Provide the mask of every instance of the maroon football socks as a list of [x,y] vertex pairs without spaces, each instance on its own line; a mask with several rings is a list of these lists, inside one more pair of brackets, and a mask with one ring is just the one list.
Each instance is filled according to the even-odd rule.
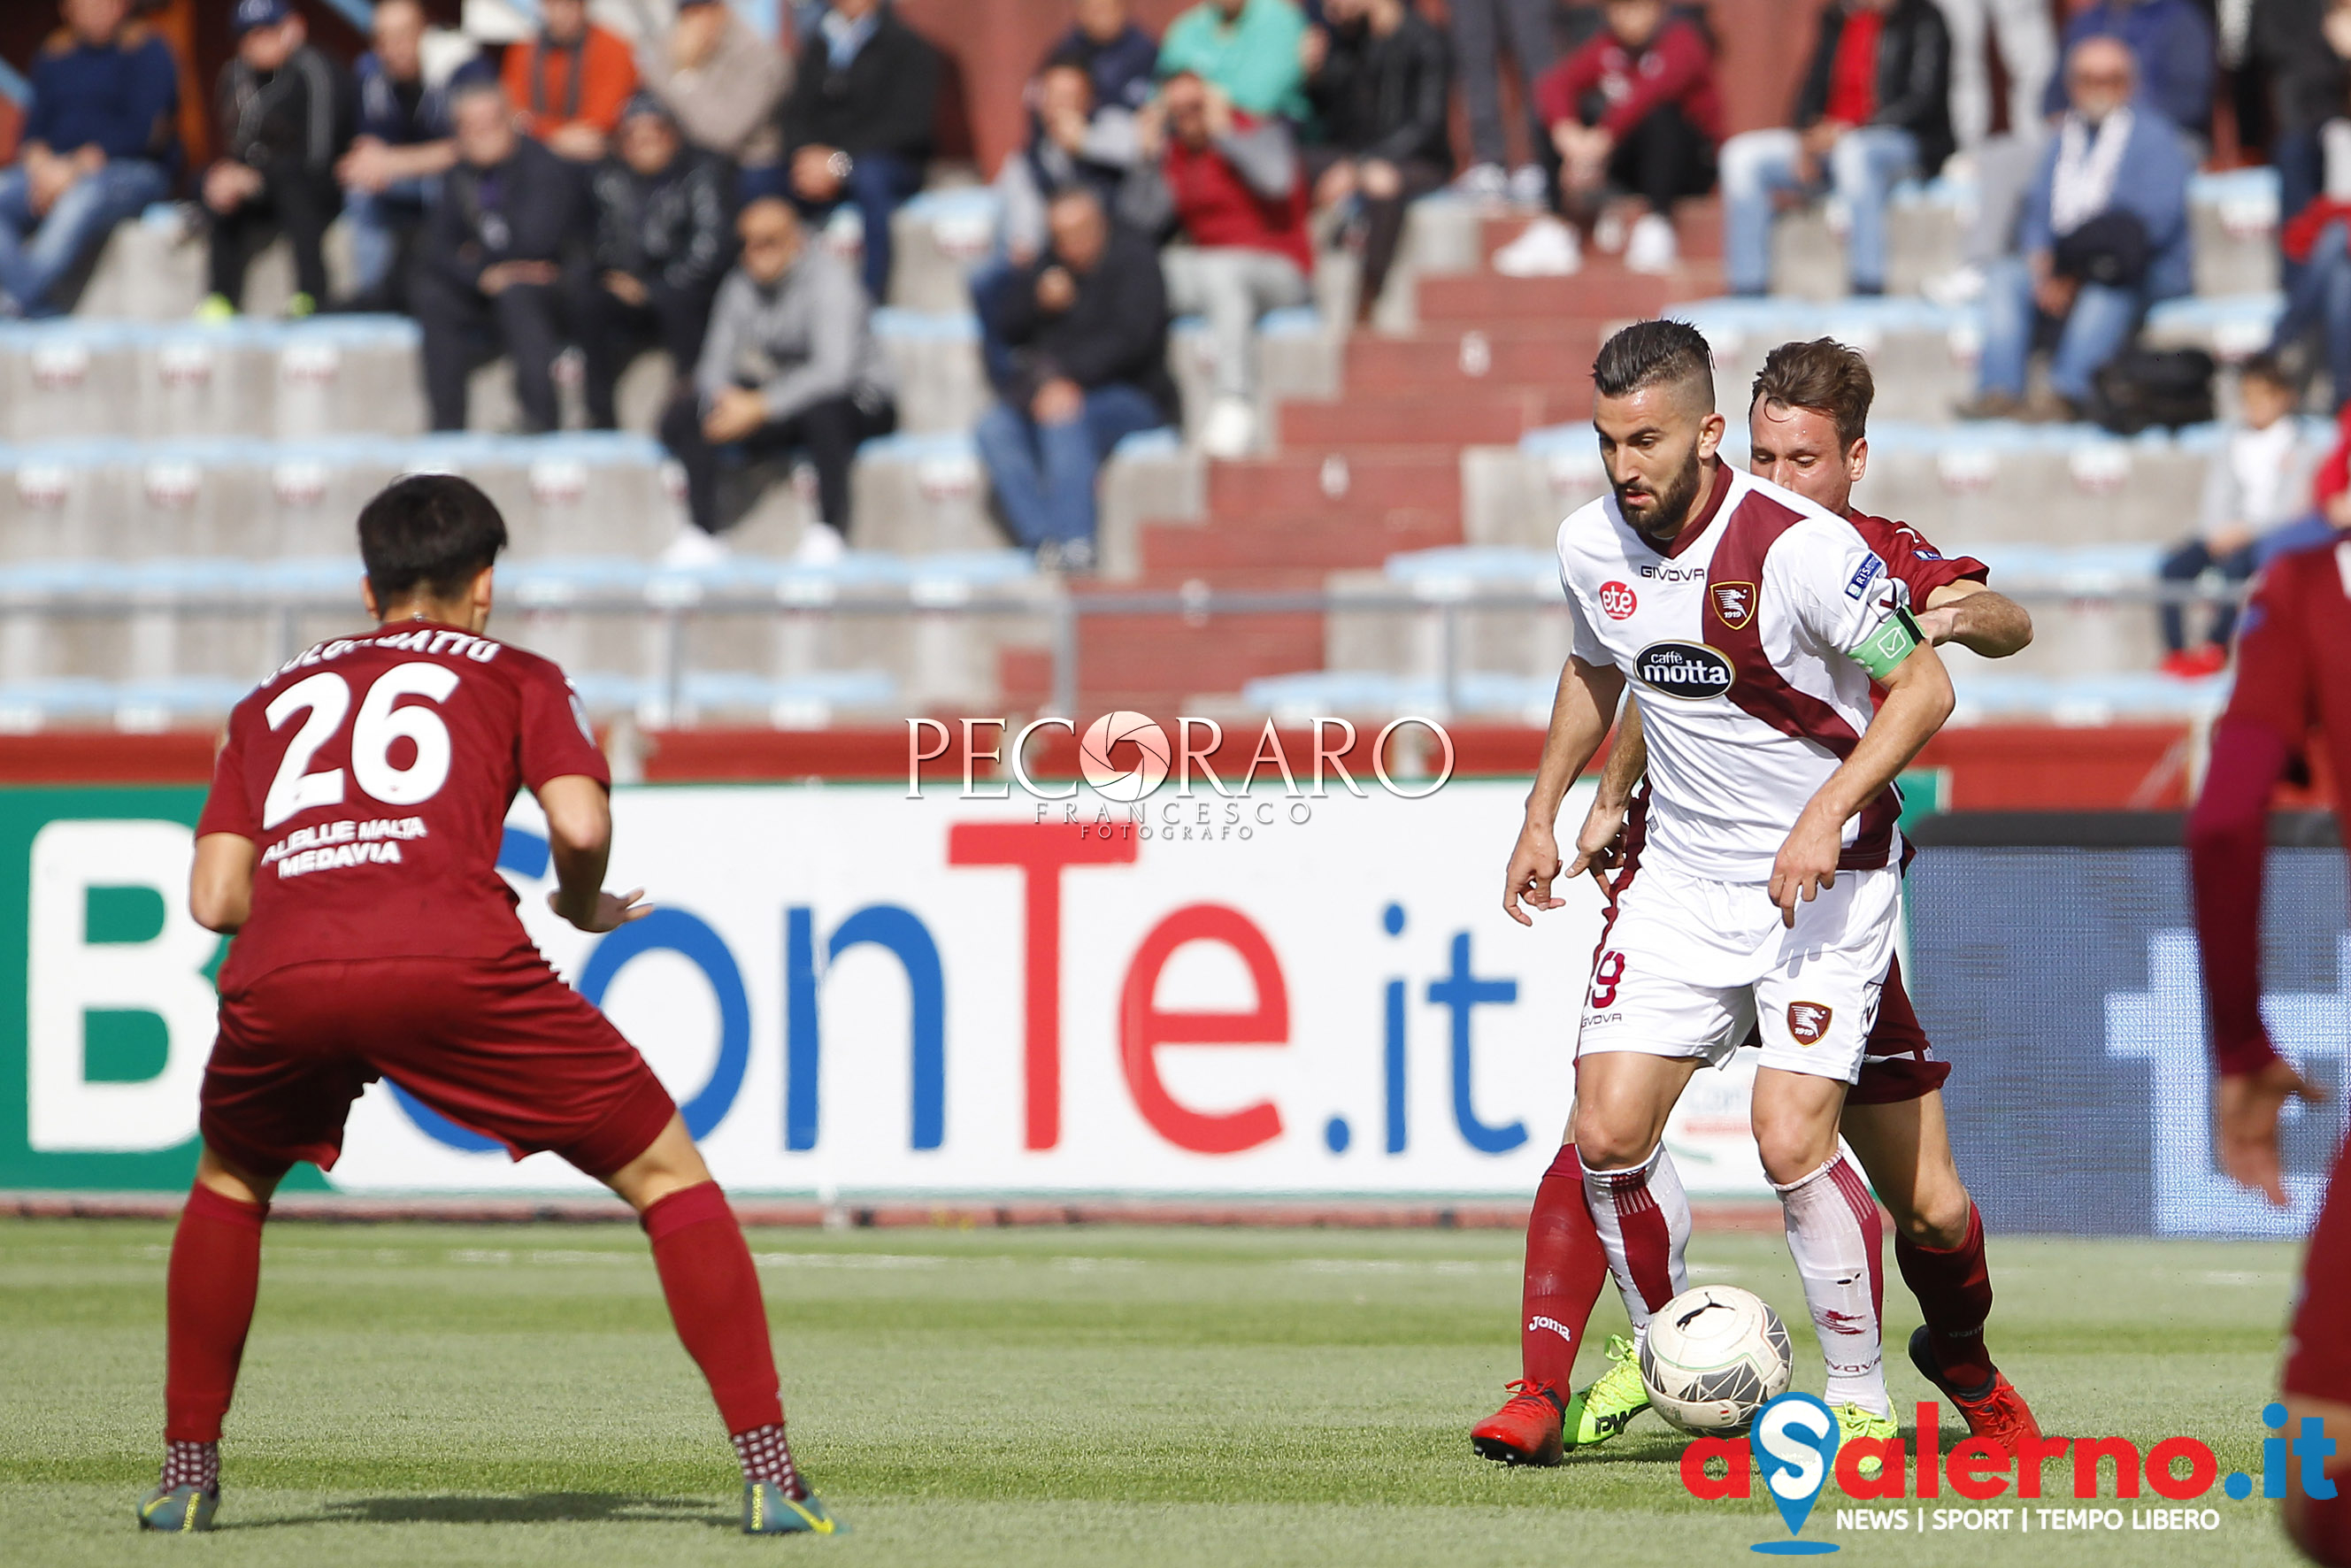
[[[242,1202],[199,1185],[193,1186],[176,1227],[167,1276],[167,1366],[165,1437],[172,1457],[166,1468],[166,1484],[213,1485],[217,1476],[216,1445],[233,1394],[257,1291],[262,1229],[268,1206]],[[184,1470],[203,1470],[203,1479],[186,1482],[171,1480],[173,1464]]]
[[1924,1247],[1897,1233],[1894,1249],[1902,1276],[1919,1303],[1936,1363],[1951,1386],[1969,1396],[1991,1387],[1995,1371],[1983,1343],[1982,1332],[1992,1303],[1983,1229],[1978,1211],[1970,1202],[1966,1235],[1959,1246],[1946,1250]]
[[1522,1293],[1521,1335],[1522,1377],[1529,1385],[1554,1389],[1562,1402],[1571,1391],[1574,1364],[1591,1313],[1608,1274],[1608,1261],[1583,1197],[1582,1168],[1573,1144],[1562,1147],[1540,1183],[1528,1224]]
[[764,1306],[753,1260],[723,1191],[716,1182],[705,1182],[671,1194],[644,1209],[642,1219],[679,1338],[705,1376],[748,1479],[775,1481],[795,1500],[806,1496],[785,1443],[782,1410]]

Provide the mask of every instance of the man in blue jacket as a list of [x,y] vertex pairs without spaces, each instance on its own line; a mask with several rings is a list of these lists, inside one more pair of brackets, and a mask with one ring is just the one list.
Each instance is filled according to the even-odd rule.
[[178,109],[177,69],[167,46],[146,27],[129,23],[129,0],[62,0],[63,28],[42,47],[31,69],[32,94],[18,164],[0,173],[0,317],[55,314],[51,292],[59,280],[120,222],[165,196],[179,156],[174,129]]
[[[2136,96],[2139,79],[2132,51],[2118,38],[2099,35],[2074,46],[2064,71],[2072,106],[2049,141],[2019,223],[2019,251],[1997,266],[1989,277],[1979,394],[1958,411],[1964,418],[2073,419],[2088,401],[2095,374],[2127,345],[2150,305],[2190,292],[2192,260],[2186,197],[2191,165],[2181,131]],[[2029,356],[2043,321],[2056,329],[2047,398],[2028,406],[2023,400]]]
[[[2209,141],[2217,65],[2215,37],[2209,14],[2189,0],[2096,0],[2068,21],[2063,39],[2064,54],[2069,58],[2076,46],[2092,37],[2117,38],[2131,51],[2137,67],[2143,101],[2180,129]],[[2056,116],[2067,108],[2067,89],[2063,78],[2052,77],[2044,95],[2044,113]]]

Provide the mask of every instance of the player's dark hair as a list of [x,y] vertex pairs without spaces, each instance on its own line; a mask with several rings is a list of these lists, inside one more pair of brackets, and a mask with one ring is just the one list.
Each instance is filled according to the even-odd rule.
[[366,575],[379,604],[392,604],[422,590],[441,601],[455,598],[484,569],[492,565],[509,539],[505,521],[492,500],[469,480],[452,475],[413,475],[398,479],[373,497],[359,515],[358,532]]
[[2265,350],[2250,354],[2241,363],[2239,369],[2240,382],[2258,380],[2281,390],[2293,391],[2293,381],[2280,360],[2273,354]]
[[1750,408],[1759,402],[1807,410],[1829,417],[1835,425],[1841,449],[1849,451],[1866,433],[1866,419],[1874,399],[1874,379],[1865,356],[1850,346],[1826,337],[1807,341],[1784,343],[1771,350],[1751,384]]
[[1638,321],[1619,330],[1604,341],[1592,368],[1595,391],[1602,397],[1621,398],[1656,385],[1703,383],[1709,411],[1713,403],[1712,354],[1704,336],[1687,323],[1667,319]]

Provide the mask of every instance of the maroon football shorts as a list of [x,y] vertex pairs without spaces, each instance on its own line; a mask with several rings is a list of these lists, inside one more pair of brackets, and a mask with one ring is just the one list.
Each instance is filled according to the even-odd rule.
[[2282,1382],[2285,1393],[2334,1403],[2351,1404],[2351,1145],[2339,1152],[2325,1200],[2308,1242]]
[[330,1169],[339,1156],[349,1105],[377,1077],[387,1078],[442,1116],[506,1145],[515,1157],[550,1149],[590,1176],[609,1176],[650,1147],[674,1113],[674,1102],[638,1052],[597,1009],[559,979],[535,951],[523,949],[496,961],[435,957],[308,962],[276,968],[220,1005],[218,1033],[201,1091],[201,1129],[206,1143],[255,1176],[276,1176],[299,1159]]
[[1938,1089],[1950,1072],[1950,1063],[1933,1060],[1930,1045],[1904,986],[1898,956],[1892,963],[1881,992],[1877,1017],[1865,1046],[1865,1057],[1855,1082],[1847,1092],[1846,1103],[1872,1104],[1898,1103],[1919,1099]]

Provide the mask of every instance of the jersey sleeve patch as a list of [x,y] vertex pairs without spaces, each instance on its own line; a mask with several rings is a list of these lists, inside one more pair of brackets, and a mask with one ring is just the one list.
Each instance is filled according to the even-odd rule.
[[1845,585],[1845,598],[1858,602],[1869,593],[1872,584],[1886,571],[1885,562],[1875,551],[1866,554],[1855,568]]

